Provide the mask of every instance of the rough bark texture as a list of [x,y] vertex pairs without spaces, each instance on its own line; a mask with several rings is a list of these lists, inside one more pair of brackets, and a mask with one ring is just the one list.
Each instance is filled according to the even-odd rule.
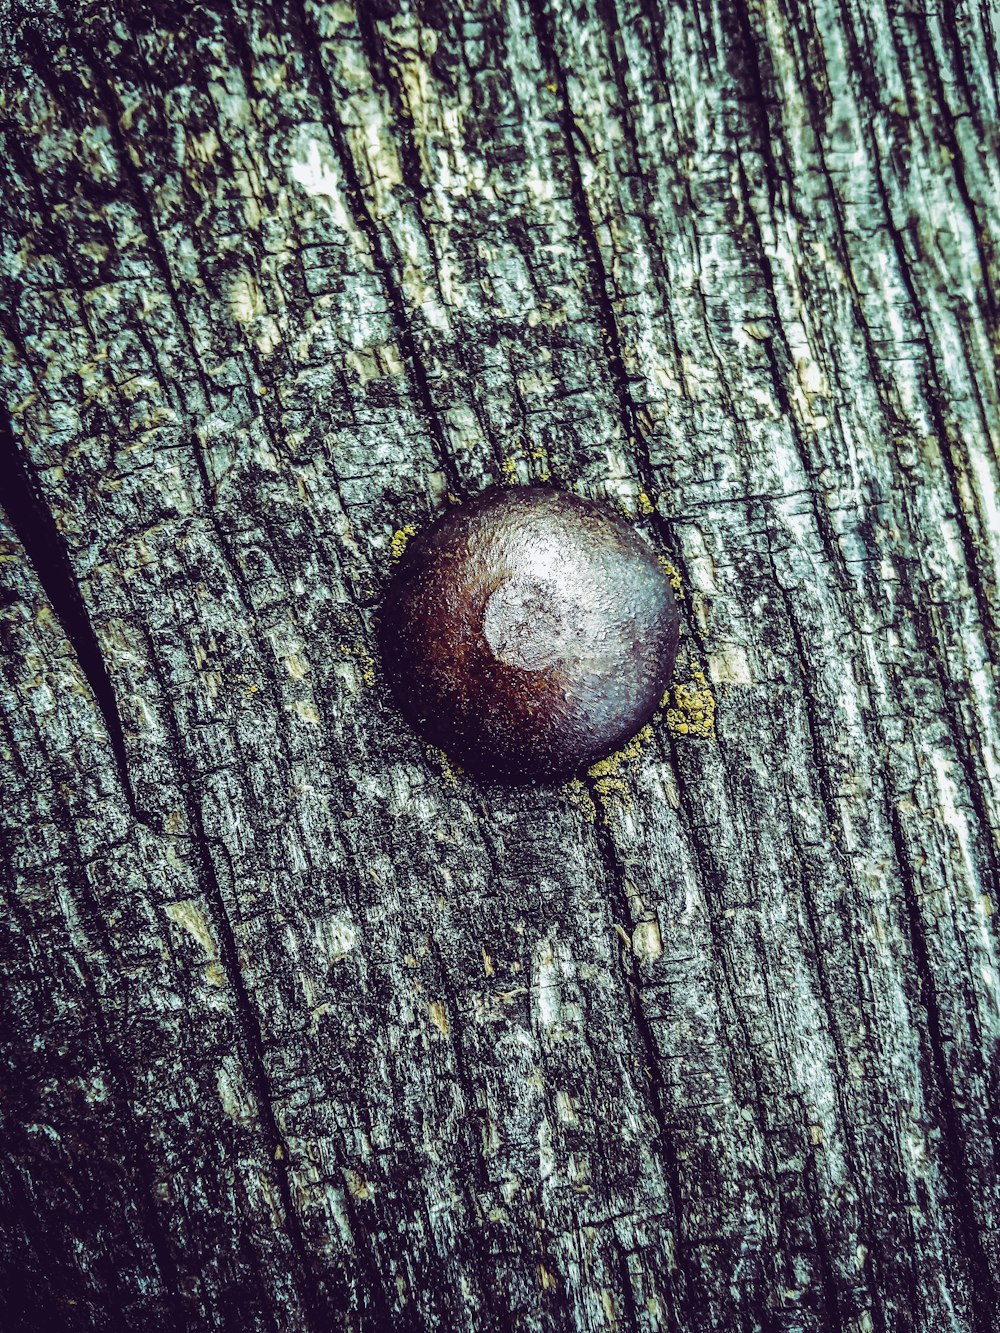
[[[3,508],[0,575],[3,845],[0,1297],[7,1329],[269,1330],[974,1331],[996,1328],[1000,1258],[997,880],[1000,754],[994,666],[1000,646],[1000,421],[996,364],[1000,170],[997,10],[990,0],[758,0],[416,1],[56,5],[4,5],[2,215]],[[491,482],[546,479],[625,504],[679,573],[685,627],[671,708],[630,756],[566,786],[513,789],[473,781],[424,748],[391,708],[375,656],[374,613],[405,531]]]

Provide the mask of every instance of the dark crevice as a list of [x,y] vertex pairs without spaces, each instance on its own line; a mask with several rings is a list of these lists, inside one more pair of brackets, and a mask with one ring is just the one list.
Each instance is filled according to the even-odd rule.
[[[657,1127],[654,1145],[664,1166],[671,1198],[673,1227],[677,1246],[676,1259],[679,1275],[675,1280],[676,1289],[671,1292],[671,1319],[683,1328],[691,1319],[694,1296],[694,1285],[686,1259],[686,1250],[682,1229],[684,1210],[678,1162],[673,1143],[673,1133],[666,1113],[666,1097],[658,1045],[645,1009],[642,993],[642,978],[638,961],[632,948],[621,939],[619,949],[625,993],[647,1077],[648,1105]],[[617,849],[609,832],[598,823],[596,827],[596,846],[605,874],[611,919],[626,928],[632,923],[632,914],[624,884],[625,874]],[[596,808],[601,809],[601,799],[593,779],[587,777],[586,782],[588,793]]]
[[123,726],[112,682],[68,555],[67,547],[52,514],[43,499],[30,462],[18,442],[5,404],[0,403],[0,504],[38,579],[44,592],[73,649],[103,719],[122,786],[132,814],[138,818],[137,804],[129,772]]
[[572,203],[578,226],[580,239],[592,276],[591,284],[598,320],[603,336],[608,367],[629,444],[635,448],[640,446],[642,438],[625,368],[620,336],[599,241],[595,231],[579,163],[573,144],[578,138],[592,155],[576,123],[569,97],[566,74],[556,52],[553,31],[542,0],[529,0],[527,5],[546,76],[557,88],[559,122],[564,141]]
[[[111,1094],[106,1103],[118,1155],[114,1178],[122,1183],[118,1195],[124,1211],[135,1213],[129,1236],[133,1254],[144,1257],[149,1296],[169,1312],[170,1327],[181,1333],[190,1326],[190,1308],[183,1295],[174,1249],[165,1223],[148,1133],[136,1111],[137,1092],[134,1075],[123,1043],[112,1035],[95,976],[95,959],[103,959],[102,970],[118,955],[104,918],[89,892],[82,893],[78,914],[90,941],[83,951],[69,944],[72,971],[87,1000],[78,1009],[91,1017],[82,1058],[104,1072]],[[41,1262],[40,1276],[31,1293],[40,1310],[53,1295],[61,1304],[70,1293],[80,1293],[79,1267],[62,1252],[54,1253],[48,1216],[32,1204],[28,1188],[21,1187],[21,1173],[11,1165],[15,1196],[11,1201],[22,1236]],[[30,1100],[10,1109],[13,1119],[3,1139],[12,1164],[22,1161],[35,1190],[44,1188],[45,1176],[18,1123],[35,1117],[28,1108],[38,1094],[30,1079],[22,1091]],[[53,779],[48,786],[54,802],[55,825],[73,842],[72,856],[80,863],[83,855],[74,814],[60,798],[60,784]],[[110,1328],[120,1328],[127,1296],[125,1287],[106,1277],[101,1284],[101,1304]],[[4,910],[25,937],[38,930],[38,921],[14,892],[5,897]],[[55,1041],[56,1048],[62,1048],[66,1032],[32,1023],[31,1040]],[[32,1328],[62,1328],[64,1324],[39,1320]],[[8,1049],[4,1056],[5,1074],[15,1073]],[[99,1240],[90,1255],[99,1261],[103,1253]],[[0,1293],[8,1294],[1,1278]]]
[[901,918],[907,934],[925,1016],[932,1084],[936,1090],[942,1131],[939,1141],[941,1160],[951,1187],[952,1223],[959,1242],[960,1254],[952,1257],[962,1259],[968,1268],[969,1282],[967,1296],[972,1317],[971,1333],[989,1333],[996,1328],[994,1317],[1000,1293],[996,1274],[990,1263],[976,1219],[976,1195],[970,1180],[963,1149],[966,1139],[963,1118],[956,1105],[946,1051],[946,1043],[933,965],[930,959],[915,876],[900,815],[894,804],[889,804],[889,816],[904,910]]
[[22,1163],[28,1156],[12,1124],[0,1119],[6,1161],[0,1169],[0,1233],[4,1238],[3,1257],[0,1261],[0,1291],[4,1333],[37,1333],[42,1328],[67,1333],[83,1326],[82,1320],[73,1321],[65,1300],[64,1272],[65,1254],[54,1253],[52,1239],[46,1226],[44,1214],[24,1183]]
[[[738,50],[744,59],[744,71],[749,88],[750,98],[742,104],[747,112],[747,119],[756,129],[755,141],[764,170],[770,211],[773,217],[776,201],[781,197],[780,178],[772,142],[766,95],[760,55],[760,45],[752,26],[748,7],[744,0],[734,0],[735,25],[739,33]],[[742,174],[744,170],[742,155],[738,153],[737,160]],[[761,245],[762,255],[766,253]]]
[[[608,368],[618,405],[618,415],[623,426],[639,483],[649,496],[660,494],[645,431],[629,384],[616,312],[611,295],[611,285],[592,217],[574,142],[578,140],[591,158],[595,155],[578,126],[572,110],[566,75],[555,47],[555,36],[542,0],[527,0],[535,37],[548,80],[555,84],[559,105],[559,119],[568,171],[571,197],[582,243],[591,275],[591,288],[604,344]],[[651,520],[659,543],[687,583],[686,564],[670,524],[655,504]],[[609,26],[612,63],[618,81],[624,115],[628,103],[624,95],[623,75],[613,47],[618,30],[616,17],[611,10],[605,10],[605,23]],[[691,643],[697,641],[690,600],[678,604]],[[637,142],[630,117],[625,117],[633,142]],[[702,306],[708,330],[708,317],[702,297]],[[675,354],[679,357],[679,349],[674,342]]]
[[[346,1285],[324,1292],[323,1288],[333,1288],[329,1275],[322,1283],[315,1270],[314,1256],[304,1234],[292,1195],[288,1149],[276,1118],[264,1055],[264,1041],[258,1014],[243,974],[236,937],[215,866],[214,849],[226,850],[207,834],[200,802],[189,781],[182,793],[199,879],[219,946],[220,958],[232,995],[245,1051],[244,1066],[281,1203],[288,1240],[301,1274],[299,1287],[310,1330],[322,1330],[351,1308],[351,1297]],[[170,693],[152,649],[148,644],[148,660],[164,704],[162,716],[170,736],[172,748],[185,770],[189,772],[184,743],[175,717],[169,705]],[[381,1287],[373,1280],[372,1287],[381,1296]]]
[[[200,410],[207,412],[213,401],[213,387],[205,369],[190,316],[172,269],[170,259],[160,234],[161,228],[154,215],[148,194],[121,126],[122,105],[119,92],[114,80],[93,47],[76,46],[76,53],[82,65],[86,65],[94,75],[94,89],[131,199],[142,225],[142,232],[149,254],[169,300],[170,309],[183,335],[201,394]],[[231,557],[228,544],[215,514],[216,483],[210,475],[205,448],[193,432],[190,447],[205,498],[206,513],[213,525],[235,578],[239,580],[239,567]],[[271,424],[263,413],[261,417],[277,455],[284,455],[284,445],[277,440]],[[151,364],[157,367],[156,373],[165,397],[170,398],[169,390],[160,373],[157,360],[153,357]],[[185,414],[190,417],[190,410],[184,405]]]
[[[95,88],[132,202],[142,222],[143,235],[189,352],[189,359],[201,392],[201,408],[207,411],[213,399],[213,387],[203,365],[192,323],[176,281],[148,195],[120,124],[121,107],[114,82],[95,51],[78,49],[80,61],[87,63],[95,78]],[[189,437],[190,452],[203,490],[205,514],[216,536],[220,552],[245,613],[249,636],[259,645],[260,637],[256,629],[256,613],[251,592],[237,555],[218,515],[215,497],[216,484],[211,477],[205,449],[193,430]],[[261,651],[257,658],[270,686],[278,688],[277,669],[270,651]],[[169,388],[154,357],[151,361],[165,398],[170,398]],[[283,453],[266,421],[270,438],[278,453]],[[182,404],[184,414],[190,418],[190,410]]]
[[181,1278],[170,1237],[162,1220],[157,1202],[158,1186],[148,1147],[148,1136],[142,1128],[136,1109],[138,1095],[131,1065],[120,1043],[114,1039],[109,1029],[101,1000],[92,977],[81,969],[90,1003],[89,1008],[96,1030],[96,1042],[113,1090],[113,1103],[118,1110],[122,1134],[123,1158],[140,1187],[131,1194],[147,1235],[164,1288],[164,1299],[170,1310],[174,1327],[181,1333],[191,1327],[189,1309],[181,1292]]
[[[807,488],[811,512],[822,540],[825,558],[838,577],[838,591],[843,595],[847,589],[842,551],[833,528],[827,506],[821,503],[814,485],[815,460],[792,404],[787,387],[789,380],[794,380],[794,357],[789,346],[779,303],[773,265],[769,256],[762,226],[754,202],[742,152],[736,153],[736,169],[747,220],[758,258],[757,270],[762,290],[782,343],[777,351],[771,337],[762,340],[759,347],[767,362],[771,383],[783,421],[787,424],[804,476],[810,484]],[[754,30],[749,9],[744,0],[736,0],[739,36],[738,49],[751,93],[750,103],[755,109],[756,134],[752,136],[751,151],[756,151],[763,163],[767,187],[769,212],[772,217],[781,194],[780,181],[771,134],[760,50],[767,44]]]
[[[874,1271],[882,1267],[886,1259],[885,1248],[877,1232],[866,1221],[878,1211],[878,1199],[870,1178],[860,1178],[855,1163],[865,1158],[845,1095],[851,1060],[841,1028],[839,992],[836,982],[831,948],[824,938],[814,893],[807,875],[802,876],[800,899],[805,936],[803,942],[812,961],[817,985],[827,1023],[827,1032],[836,1057],[835,1096],[838,1128],[850,1150],[844,1169],[853,1189],[866,1205],[852,1224],[864,1241]],[[802,1177],[809,1202],[825,1307],[832,1327],[841,1327],[836,1271],[831,1256],[830,1219],[821,1210],[822,1191],[818,1179],[815,1151]],[[819,796],[828,828],[837,828],[836,801],[830,782],[830,769],[821,739],[823,729],[818,704],[808,684],[806,671],[801,672],[800,679],[806,726]],[[810,661],[786,593],[781,590],[795,649],[795,660],[800,664]],[[838,856],[839,869],[844,882],[857,892],[850,858]],[[877,1330],[883,1327],[881,1313],[874,1309],[870,1312]],[[803,857],[803,850],[793,832],[792,839],[798,857]],[[857,959],[852,948],[849,952],[857,976]]]
[[[921,341],[927,360],[924,392],[941,453],[942,467],[959,527],[969,585],[977,602],[987,655],[993,660],[991,633],[994,624],[988,591],[980,578],[975,543],[961,499],[961,471],[950,443],[934,361],[932,343],[922,318],[917,314]],[[823,115],[819,105],[816,80],[806,80],[802,86],[809,106],[820,168],[825,178],[836,231],[838,257],[847,283],[872,380],[885,416],[888,433],[896,427],[895,415],[886,394],[886,377],[864,311],[862,296],[853,273],[848,236],[842,206],[824,148]],[[981,830],[987,831],[980,841],[984,874],[991,887],[1000,882],[1000,870],[994,852],[987,798],[983,790],[983,779],[969,747],[962,740],[968,735],[957,707],[956,687],[947,672],[946,659],[939,650],[927,654],[947,707],[948,724],[954,752],[966,778],[971,801]],[[873,167],[883,205],[885,225],[891,236],[901,278],[915,313],[922,310],[907,262],[903,243],[889,216],[889,203],[877,145],[870,131]],[[829,556],[839,560],[839,545],[833,538],[827,512],[820,505],[815,508]],[[845,34],[851,40],[850,17],[841,11]],[[852,55],[861,68],[861,52],[852,42]],[[899,487],[904,505],[908,502],[906,485]],[[935,636],[930,633],[926,642],[935,644]],[[926,594],[917,601],[927,602]]]
[[[148,197],[120,123],[123,109],[119,101],[114,80],[93,48],[82,49],[82,44],[76,46],[75,51],[81,63],[91,70],[95,79],[93,92],[100,106],[131,201],[142,223],[142,234],[169,301],[171,311],[184,335],[190,354],[190,363],[196,372],[204,400],[202,407],[207,410],[212,402],[211,386],[205,374],[190,319],[174,278],[169,259],[160,233],[161,229],[153,213]],[[196,459],[210,496],[211,492],[205,476],[205,463],[201,450],[196,450]]]
[[[949,431],[946,414],[947,397],[938,374],[932,337],[926,322],[903,238],[894,222],[879,147],[873,129],[868,134],[873,174],[883,208],[884,226],[888,232],[899,275],[919,330],[919,342],[925,355],[924,396],[940,452],[941,464],[964,557],[963,568],[975,603],[986,655],[992,667],[996,667],[996,645],[1000,627],[996,618],[988,581],[982,576],[977,544],[963,498],[968,466],[961,456],[960,444]],[[969,748],[963,744],[965,729],[955,706],[954,689],[947,670],[947,658],[936,641],[931,657],[942,694],[948,706],[948,719],[954,750],[969,781],[969,793],[981,830],[989,831],[992,827],[982,779]],[[845,268],[864,332],[874,383],[881,388],[883,380],[862,312],[861,297],[851,275],[846,235],[838,207],[836,211],[846,260]],[[996,885],[1000,874],[990,832],[982,838],[983,861],[990,886]],[[850,18],[840,11],[853,58],[861,66],[861,53],[851,37]],[[823,162],[833,200],[837,199],[830,173]],[[817,129],[817,141],[822,159],[821,139]]]
[[375,15],[369,0],[356,0],[356,18],[362,47],[370,71],[374,88],[382,87],[386,92],[392,113],[403,183],[414,201],[417,221],[434,262],[434,274],[439,298],[446,304],[439,285],[440,269],[433,236],[423,205],[430,192],[424,183],[413,118],[401,86],[400,74],[395,61],[386,53]]
[[[251,39],[244,26],[243,17],[236,8],[223,7],[217,18],[241,71],[254,132],[266,137],[270,134],[270,127],[258,117],[257,104],[260,97],[255,70],[255,57]],[[280,385],[283,379],[294,378],[298,368],[282,343],[281,353],[283,359],[280,370],[278,361],[264,356],[252,340],[247,340],[243,349],[250,367],[262,386],[271,389]],[[294,457],[294,450],[276,423],[272,412],[262,403],[258,419],[263,426],[275,456],[288,464]],[[259,229],[249,229],[246,237],[258,270],[266,271],[268,258]],[[285,300],[292,299],[278,272],[273,277],[275,288]],[[256,16],[251,8],[246,20],[251,23]],[[202,379],[204,391],[209,394],[207,380]],[[269,313],[274,313],[274,307],[269,299]]]
[[[663,247],[656,235],[653,222],[654,200],[647,183],[648,177],[632,112],[627,76],[630,68],[615,0],[599,0],[600,13],[608,35],[610,61],[615,78],[626,141],[630,146],[637,180],[642,183],[644,202],[642,224],[651,256],[663,253]],[[678,571],[685,587],[692,582],[683,550],[675,538],[671,520],[666,519],[658,507],[654,507],[652,519],[658,541]],[[642,0],[640,11],[655,39],[649,45],[658,80],[668,103],[670,84],[662,53],[663,37],[661,20],[647,0]],[[640,428],[630,438],[637,475],[648,494],[655,496],[660,490],[647,441]],[[707,339],[719,374],[719,380],[729,419],[739,427],[740,417],[729,391],[721,360],[713,342],[706,299],[699,283],[700,305]],[[567,138],[566,148],[579,179],[584,213],[597,254],[602,291],[607,293],[607,281],[597,237],[592,228],[578,166]],[[700,628],[695,622],[692,601],[685,599],[678,604],[689,644],[699,642]],[[689,215],[696,215],[689,174],[682,172],[678,182],[685,193]],[[673,322],[668,325],[668,334],[678,374],[683,359]],[[787,404],[787,394],[772,363],[779,401]],[[626,379],[625,390],[635,426],[640,423]],[[695,252],[700,251],[697,229],[692,227],[691,240]],[[568,92],[563,81],[557,84],[562,91],[563,105],[568,110]],[[608,300],[608,315],[617,334],[613,307]],[[663,317],[670,320],[669,302]],[[554,49],[548,53],[552,61],[556,59]],[[675,512],[671,518],[675,524],[679,516]],[[777,191],[776,172],[773,187]]]
[[[434,967],[436,991],[444,1001],[449,1020],[453,1066],[451,1076],[460,1092],[466,1109],[462,1147],[455,1150],[462,1154],[464,1164],[463,1183],[455,1182],[455,1203],[461,1195],[472,1221],[467,1223],[469,1248],[477,1251],[478,1262],[473,1270],[479,1285],[466,1293],[465,1299],[481,1309],[482,1333],[510,1333],[514,1325],[505,1295],[500,1289],[502,1276],[489,1244],[489,1236],[481,1226],[478,1199],[491,1190],[490,1171],[482,1151],[477,1102],[477,1080],[466,1059],[466,1032],[461,1005],[462,995],[453,982],[447,960],[436,938],[431,934],[428,938],[430,959]],[[369,1289],[378,1296],[383,1288],[373,1253],[369,1263]],[[358,1222],[348,1193],[345,1203],[352,1231],[360,1237],[364,1234],[363,1224]],[[446,1317],[454,1322],[457,1318],[457,1310],[453,1306]],[[384,1320],[389,1318],[386,1306],[376,1311]],[[397,1327],[402,1328],[402,1317],[397,1314]]]
[[[934,50],[926,18],[915,13],[909,14],[904,11],[913,39],[923,58],[925,75],[932,94],[932,102],[937,104],[942,113],[937,122],[948,150],[953,181],[970,223],[979,265],[989,335],[994,341],[997,334],[997,302],[991,279],[991,266],[984,246],[988,231],[982,220],[979,207],[973,198],[966,174],[962,149],[955,128],[957,117],[952,111],[942,75]],[[960,57],[956,74],[956,85],[968,92]],[[942,16],[947,16],[950,5],[942,5]],[[915,107],[911,114],[917,115]],[[960,53],[960,45],[955,50]]]
[[[875,342],[865,316],[862,295],[853,273],[847,228],[838,192],[824,149],[824,117],[818,101],[818,79],[805,80],[803,90],[809,106],[819,164],[826,183],[837,239],[837,254],[855,311],[855,324],[863,344],[867,362],[884,416],[888,434],[898,425],[886,392],[886,379]],[[932,354],[932,345],[922,319],[918,320],[927,362],[925,393],[941,452],[942,466],[959,526],[970,586],[977,601],[987,654],[991,657],[990,622],[981,612],[989,609],[988,591],[980,584],[974,539],[961,500],[961,479],[949,440]],[[939,650],[927,654],[947,708],[946,714],[954,753],[966,777],[971,802],[983,834],[979,841],[985,877],[992,889],[1000,882],[1000,869],[993,848],[991,822],[981,774],[966,740],[968,734],[957,706],[958,687],[948,674],[946,659]],[[901,240],[892,223],[877,145],[870,134],[874,167],[883,204],[886,228],[891,234],[901,276],[914,311],[921,310]],[[828,510],[818,504],[814,508],[829,559],[840,562],[840,548],[831,529]],[[850,37],[850,18],[842,12],[845,33]],[[860,65],[862,55],[854,44],[853,55]],[[907,487],[901,484],[900,494],[907,505]],[[925,641],[936,646],[932,632]],[[920,604],[928,601],[926,593],[917,599]],[[873,687],[866,671],[866,686]]]
[[[671,761],[679,789],[678,818],[692,855],[705,900],[705,923],[711,944],[706,953],[710,961],[720,1019],[720,1034],[726,1054],[727,1074],[734,1089],[748,1088],[755,1113],[755,1124],[769,1162],[769,1171],[754,1180],[758,1208],[763,1215],[775,1201],[771,1192],[779,1171],[782,1154],[770,1141],[768,1108],[774,1100],[767,1088],[763,1065],[764,1057],[760,1044],[754,1040],[740,1001],[740,978],[731,961],[732,947],[724,935],[723,885],[727,875],[711,845],[706,844],[692,816],[693,806],[688,794],[689,785],[693,792],[698,781],[697,777],[689,777],[675,741],[671,740]],[[763,1257],[762,1268],[772,1293],[779,1279],[775,1262],[781,1257],[780,1249]],[[723,779],[726,801],[735,804],[739,799],[729,775],[724,770]],[[771,983],[765,969],[762,977],[770,1008],[775,1007]],[[777,1201],[783,1209],[790,1197],[783,1187],[777,1191]]]
[[[924,317],[924,304],[920,298],[902,235],[894,220],[879,145],[873,124],[868,124],[866,136],[875,187],[882,205],[883,219],[900,281],[914,314],[914,321],[919,331],[919,343],[926,359],[926,377],[924,395],[949,488],[964,556],[964,569],[984,634],[984,644],[992,666],[997,666],[998,625],[977,557],[976,543],[962,496],[963,467],[958,445],[948,429],[944,404],[946,400],[937,369],[933,340]],[[840,15],[845,39],[854,67],[862,70],[866,67],[851,20],[841,0]],[[859,315],[864,308],[850,269],[849,252],[840,207],[835,205],[850,287]],[[811,107],[822,169],[829,183],[832,199],[836,201],[838,196],[822,151],[823,128]],[[874,382],[880,386],[884,381],[879,362],[869,345]]]
[[[832,1249],[832,1237],[827,1233],[832,1230],[828,1209],[824,1209],[824,1193],[817,1152],[814,1148],[809,1154],[801,1174],[803,1191],[808,1204],[813,1241],[813,1249],[819,1276],[817,1303],[822,1309],[823,1328],[842,1330],[847,1323],[838,1292],[838,1272]],[[880,1314],[873,1317],[873,1328],[879,1326]],[[830,1003],[830,998],[824,994],[824,1004]]]
[[[618,14],[615,0],[598,0],[598,10],[608,34],[608,55],[618,95],[621,124],[630,158],[628,177],[642,193],[642,206],[639,217],[651,261],[655,266],[657,281],[667,290],[667,275],[663,244],[657,234],[657,199],[649,179],[656,173],[650,170],[647,153],[641,144],[633,109],[638,96],[634,79],[630,80],[631,70],[624,34]],[[681,378],[683,357],[673,312],[669,301],[664,301],[662,309],[663,328],[673,359],[673,371]],[[662,88],[664,82],[662,64],[653,54]],[[651,460],[645,459],[647,473],[651,482],[653,470]]]
[[431,389],[429,379],[392,262],[386,252],[381,231],[365,202],[364,190],[350,151],[344,140],[342,121],[337,109],[334,93],[325,65],[322,47],[308,15],[305,0],[291,0],[291,7],[295,12],[301,51],[315,73],[314,83],[323,109],[325,125],[343,177],[345,197],[356,225],[367,241],[389,308],[393,329],[410,372],[410,378],[429,430],[438,464],[445,477],[448,489],[457,494],[464,494],[464,488],[451,454]]
[[621,1294],[621,1315],[620,1326],[628,1333],[639,1333],[645,1321],[641,1322],[633,1288],[628,1262],[628,1254],[619,1248],[616,1253],[618,1276]]

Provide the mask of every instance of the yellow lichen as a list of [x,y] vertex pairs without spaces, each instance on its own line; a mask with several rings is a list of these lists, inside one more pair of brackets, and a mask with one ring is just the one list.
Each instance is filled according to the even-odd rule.
[[502,460],[501,465],[503,476],[503,483],[510,485],[516,484],[518,478],[517,463],[517,457],[514,455],[508,455]]
[[362,684],[370,687],[376,684],[375,660],[364,644],[358,639],[354,639],[347,642],[340,642],[338,646],[341,656],[346,659],[352,659]]
[[522,484],[522,477],[525,472],[524,483],[548,482],[551,478],[551,470],[547,451],[542,447],[531,448],[523,447],[515,447],[502,460],[500,465],[502,474],[501,484],[510,486]]
[[440,768],[443,777],[454,785],[458,786],[458,776],[464,772],[460,765],[451,759],[443,749],[427,744],[425,748],[429,760]]
[[407,524],[394,532],[390,544],[390,551],[393,560],[399,560],[402,556],[410,539],[415,535],[417,530],[415,525]]
[[666,573],[676,597],[679,599],[684,599],[685,595],[679,571],[676,568],[667,558],[661,555],[658,558],[659,563]]
[[539,447],[531,450],[530,454],[530,458],[535,461],[534,465],[535,469],[535,480],[544,483],[548,482],[551,478],[551,474],[547,452],[544,448]]
[[640,490],[636,499],[636,509],[639,514],[648,516],[654,512],[654,506],[648,495],[644,490]]
[[647,724],[624,746],[614,754],[590,767],[587,774],[596,780],[606,779],[617,775],[624,764],[635,761],[640,758],[645,748],[653,739],[653,731],[651,726]]
[[653,728],[647,724],[624,746],[614,754],[590,767],[587,774],[593,781],[593,794],[600,806],[605,823],[616,807],[622,811],[631,805],[631,790],[621,771],[625,765],[633,763],[639,759],[646,747],[653,740]]
[[368,654],[366,650],[359,648],[358,653],[359,661],[361,665],[361,677],[363,684],[369,687],[373,687],[376,683],[376,679],[374,659]]
[[601,805],[606,820],[611,811],[612,805],[617,804],[620,808],[625,809],[631,804],[631,794],[628,785],[621,777],[607,777],[595,780],[593,790]]
[[372,1189],[365,1175],[360,1170],[345,1168],[344,1174],[348,1189],[352,1196],[359,1199],[366,1200],[372,1197]]
[[567,795],[570,803],[581,811],[588,822],[595,823],[597,816],[597,807],[583,783],[577,779],[572,779],[566,786]]
[[666,725],[673,735],[701,738],[709,738],[714,735],[716,702],[705,674],[698,666],[692,666],[690,682],[675,685],[664,698],[665,716]]

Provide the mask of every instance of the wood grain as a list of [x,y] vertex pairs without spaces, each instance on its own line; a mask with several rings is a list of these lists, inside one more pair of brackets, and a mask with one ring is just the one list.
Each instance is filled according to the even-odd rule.
[[[0,1294],[13,1330],[554,1330],[980,1333],[997,1328],[1000,1222],[997,928],[998,738],[1000,79],[994,6],[843,0],[485,0],[467,5],[285,0],[164,6],[127,0],[61,6],[8,0],[1,20],[0,263],[2,766]],[[574,783],[523,790],[476,782],[425,749],[393,710],[376,660],[375,614],[404,533],[489,484],[544,480],[621,505],[679,576],[684,631],[670,708],[634,752]]]

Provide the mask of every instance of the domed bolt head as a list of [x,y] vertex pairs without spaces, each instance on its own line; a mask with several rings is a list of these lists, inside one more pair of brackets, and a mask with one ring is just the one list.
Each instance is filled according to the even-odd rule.
[[379,641],[387,678],[403,714],[424,737],[476,773],[518,780],[543,780],[567,776],[612,753],[651,718],[668,684],[678,645],[678,615],[672,588],[653,550],[628,522],[594,502],[546,486],[489,490],[442,516],[408,545],[391,582],[380,614]]

